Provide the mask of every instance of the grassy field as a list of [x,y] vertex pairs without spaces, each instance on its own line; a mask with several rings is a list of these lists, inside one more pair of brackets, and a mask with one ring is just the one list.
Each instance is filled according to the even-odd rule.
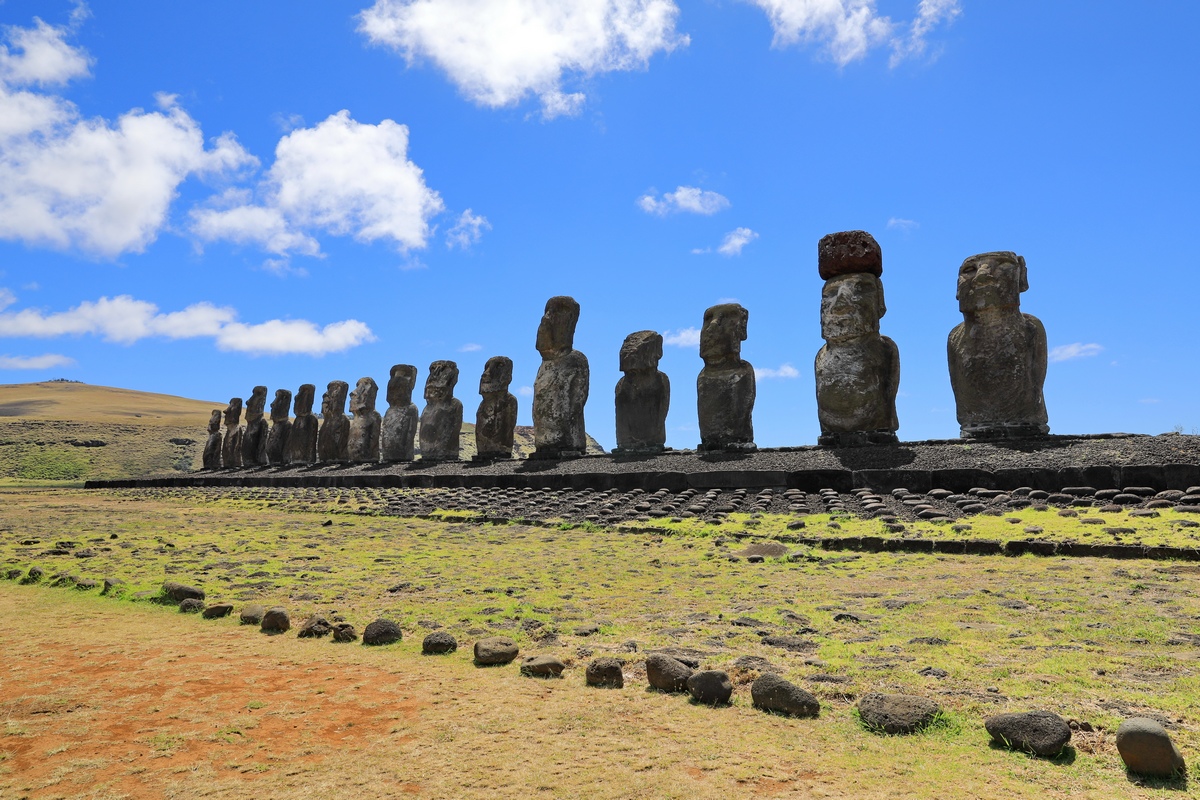
[[[207,498],[203,495],[12,490],[0,492],[0,563],[7,569],[125,580],[117,595],[0,582],[0,614],[11,623],[0,695],[0,788],[29,797],[263,796],[376,796],[484,797],[504,791],[560,797],[1147,797],[1188,788],[1187,779],[1145,786],[1126,775],[1112,741],[1116,725],[1127,714],[1162,718],[1191,762],[1200,751],[1197,566],[1168,562],[834,553],[783,545],[741,520],[658,536],[587,527],[498,526],[373,515],[369,493],[328,498],[326,508],[274,499]],[[262,635],[231,620],[206,621],[145,602],[166,578],[203,587],[209,602],[283,604],[297,623],[313,612],[340,613],[360,630],[379,615],[401,623],[406,641],[383,650]],[[643,658],[657,648],[688,648],[708,667],[729,670],[736,685],[733,706],[715,710],[645,690]],[[1084,724],[1067,753],[1050,762],[990,747],[981,722],[989,713],[1045,708]],[[861,729],[852,706],[870,691],[903,691],[932,697],[946,710],[941,725],[917,737],[883,737]],[[515,666],[480,670],[470,666],[470,642],[492,633],[512,636],[526,653],[553,653],[571,665],[560,681],[521,678]],[[759,713],[749,703],[749,683],[763,666],[754,656],[821,698],[820,719],[795,720]],[[583,686],[583,665],[595,654],[626,658],[626,689],[606,692]],[[439,627],[459,637],[459,653],[438,659],[420,657],[420,638]],[[776,636],[794,636],[792,651],[770,644]],[[813,514],[806,531],[832,520]],[[766,555],[763,564],[727,556]]]

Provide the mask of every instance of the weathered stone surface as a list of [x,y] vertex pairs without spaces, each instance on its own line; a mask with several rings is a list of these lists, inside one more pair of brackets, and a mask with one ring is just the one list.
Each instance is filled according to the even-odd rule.
[[422,460],[437,461],[457,460],[459,456],[463,411],[462,402],[452,395],[460,373],[455,362],[445,360],[431,362],[424,390],[426,404],[421,414],[419,439]]
[[1147,776],[1168,777],[1183,772],[1185,767],[1184,758],[1161,724],[1149,718],[1129,718],[1122,722],[1116,733],[1116,746],[1123,761],[1129,771]]
[[242,408],[242,398],[232,398],[223,413],[225,432],[222,448],[221,463],[224,468],[242,467],[242,441],[243,433],[240,423]]
[[19,582],[23,585],[27,585],[36,584],[42,581],[45,577],[45,573],[42,568],[35,566],[31,566],[27,573]]
[[655,653],[646,658],[646,668],[647,680],[650,686],[661,691],[673,693],[687,691],[687,680],[692,676],[694,670],[676,659],[666,655]]
[[922,697],[900,694],[887,694],[871,693],[862,697],[857,704],[860,718],[869,729],[889,734],[907,734],[916,732],[928,726],[941,711],[940,706],[935,702]]
[[585,677],[586,685],[608,688],[624,688],[623,662],[619,659],[611,657],[601,657],[593,660],[586,666]]
[[268,387],[259,385],[253,388],[251,395],[246,402],[246,423],[242,437],[242,465],[246,467],[267,465],[266,452],[269,428],[264,416]]
[[548,655],[534,655],[523,658],[520,667],[521,674],[532,677],[559,677],[566,665],[556,657]]
[[474,660],[477,665],[486,666],[507,664],[514,660],[519,652],[519,648],[512,639],[502,636],[497,636],[478,640],[474,646]]
[[818,242],[818,265],[820,277],[825,280],[848,274],[867,274],[879,277],[882,273],[882,259],[881,248],[872,235],[864,231],[857,230],[827,234]]
[[701,439],[698,449],[704,451],[754,451],[752,415],[756,393],[754,368],[740,357],[741,342],[747,338],[748,311],[738,303],[715,305],[705,311],[700,340],[700,354],[705,364],[697,379],[698,414]]
[[222,415],[221,409],[214,409],[211,413],[207,431],[208,435],[203,453],[202,461],[203,469],[208,470],[220,469],[221,463],[221,456],[223,436],[221,431]]
[[345,414],[345,405],[349,388],[348,383],[336,380],[328,383],[327,390],[322,397],[322,416],[317,445],[318,460],[323,463],[342,463],[349,460],[349,452],[348,448],[350,423]]
[[513,361],[506,356],[494,356],[487,361],[480,379],[479,391],[482,399],[477,411],[475,433],[477,455],[479,459],[512,458],[515,427],[517,422],[518,404],[516,397],[508,391],[512,379]]
[[391,368],[387,391],[387,399],[389,406],[382,423],[381,457],[384,462],[413,461],[415,448],[414,443],[418,427],[418,411],[412,400],[412,393],[415,387],[418,371],[414,365],[398,364]]
[[1012,252],[992,252],[966,258],[959,270],[957,298],[965,320],[948,335],[948,360],[962,438],[1004,438],[1043,435],[1050,431],[1043,393],[1048,354],[1045,328],[1036,317],[1020,312],[1020,294],[1028,289],[1027,271],[1024,259]]
[[[829,446],[850,446],[859,444],[895,442],[898,425],[895,403],[899,382],[899,350],[890,338],[880,335],[879,322],[886,312],[879,259],[870,268],[851,269],[848,265],[861,262],[852,257],[836,260],[839,265],[823,287],[821,303],[821,331],[826,343],[817,354],[815,364],[818,417],[822,435],[817,443]],[[819,254],[868,251],[879,257],[879,245],[864,231],[828,235],[820,241]],[[831,244],[838,236],[851,243],[844,246]]]
[[332,641],[339,643],[350,643],[358,640],[358,635],[353,625],[346,623],[338,623],[334,625]]
[[1039,710],[1030,712],[1006,713],[992,716],[985,719],[985,727],[994,742],[1009,748],[1031,752],[1039,756],[1050,757],[1057,755],[1071,739],[1071,730],[1066,720],[1052,712]]
[[292,391],[285,389],[277,389],[270,407],[270,415],[271,425],[266,444],[266,460],[269,465],[282,465],[287,463],[286,458],[288,446],[292,425],[289,415],[292,399]]
[[626,337],[620,351],[620,369],[624,374],[615,387],[616,435],[617,445],[614,454],[660,452],[665,448],[666,436],[665,424],[670,402],[670,383],[668,377],[657,368],[662,355],[663,337],[655,331],[639,331]]
[[352,462],[374,463],[380,461],[380,445],[382,418],[375,408],[378,389],[376,382],[371,377],[363,377],[357,382],[355,390],[350,394],[350,409],[353,415],[349,431],[348,454]]
[[173,581],[165,581],[162,587],[162,594],[167,597],[173,602],[178,603],[186,599],[197,599],[203,601],[205,598],[205,592],[201,589]]
[[445,631],[436,631],[427,635],[422,642],[422,653],[428,655],[437,655],[451,653],[457,651],[457,640],[453,635]]
[[233,605],[228,603],[219,603],[208,606],[204,610],[202,616],[206,619],[215,619],[227,617],[233,612]]
[[580,311],[580,305],[571,297],[558,296],[548,299],[537,334],[536,346],[543,359],[535,379],[532,415],[534,424],[535,458],[557,458],[582,456],[586,449],[584,410],[590,387],[590,369],[586,356],[573,348],[574,334]]
[[733,689],[732,683],[726,672],[719,670],[705,670],[695,672],[689,676],[686,682],[686,686],[689,693],[696,702],[708,705],[724,705],[728,703],[732,695]]
[[295,395],[294,408],[295,418],[291,426],[285,450],[285,464],[310,464],[315,462],[317,457],[318,423],[317,417],[311,413],[315,395],[315,384],[302,384]]
[[807,691],[771,672],[764,672],[754,682],[751,687],[752,702],[755,707],[766,711],[798,717],[819,717],[820,707],[818,699]]
[[333,626],[322,615],[313,615],[302,624],[297,634],[298,638],[320,638],[329,635],[333,630]]
[[272,634],[281,634],[287,632],[290,628],[290,617],[285,609],[281,607],[275,607],[265,612],[261,620],[260,628],[263,633]]
[[198,613],[205,610],[205,605],[202,599],[191,598],[186,598],[179,603],[178,610],[182,613]]
[[394,643],[402,640],[402,631],[399,625],[393,621],[381,618],[369,623],[363,631],[363,645],[385,645]]
[[243,608],[240,614],[240,623],[244,625],[260,625],[266,613],[266,609],[261,605],[256,604],[252,604]]

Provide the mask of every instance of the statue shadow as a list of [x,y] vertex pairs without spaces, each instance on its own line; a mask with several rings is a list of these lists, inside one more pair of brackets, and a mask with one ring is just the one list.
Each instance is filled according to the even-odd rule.
[[1076,748],[1068,744],[1055,756],[1040,756],[1031,752],[1016,750],[992,739],[989,743],[990,750],[1003,751],[1022,755],[1029,760],[1061,766],[1069,766],[1075,763],[1077,756]]
[[734,463],[749,460],[755,457],[757,451],[748,452],[740,451],[707,451],[705,452],[697,452],[696,457],[701,461],[705,463]]
[[837,448],[828,451],[844,468],[853,471],[869,469],[890,469],[906,466],[913,463],[918,458],[915,449],[902,445],[865,445],[861,447]]
[[1163,777],[1142,775],[1126,769],[1126,778],[1129,783],[1144,788],[1187,792],[1189,783],[1186,768],[1171,776]]

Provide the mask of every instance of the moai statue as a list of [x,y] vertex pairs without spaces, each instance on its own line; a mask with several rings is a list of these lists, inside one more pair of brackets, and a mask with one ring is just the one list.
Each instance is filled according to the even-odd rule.
[[477,412],[475,432],[477,460],[485,460],[512,457],[515,427],[517,422],[518,400],[508,391],[512,379],[513,361],[506,356],[494,356],[486,362],[480,381],[479,392],[483,398]]
[[222,437],[221,431],[222,413],[219,409],[213,409],[208,426],[208,437],[203,452],[203,469],[208,470],[220,469],[221,463]]
[[375,409],[378,387],[376,383],[371,377],[364,377],[357,382],[355,390],[350,394],[350,409],[353,415],[349,430],[349,457],[352,462],[378,463],[380,456],[381,415]]
[[225,429],[225,434],[222,446],[222,466],[229,468],[242,466],[242,443],[243,433],[240,423],[242,408],[242,398],[232,398],[223,414]]
[[317,461],[318,423],[317,417],[311,413],[315,397],[315,384],[302,384],[295,395],[294,408],[294,418],[284,451],[284,464],[311,464]]
[[899,351],[893,340],[879,333],[880,319],[886,312],[882,281],[882,254],[877,241],[866,231],[849,231],[826,235],[818,244],[818,273],[826,282],[822,291],[820,315],[822,336],[826,342],[815,358],[817,407],[821,433],[817,444],[835,447],[895,443],[898,424],[895,403],[899,382]]
[[267,392],[267,386],[255,386],[245,406],[246,422],[242,440],[242,465],[248,467],[266,465],[266,450],[269,428],[264,416]]
[[655,331],[639,331],[626,337],[620,351],[620,369],[624,374],[615,387],[616,433],[617,446],[613,454],[657,453],[665,450],[666,432],[665,423],[670,401],[670,383],[668,377],[657,368],[662,355],[663,337]]
[[402,364],[391,367],[387,390],[387,399],[389,406],[382,423],[382,459],[386,462],[412,461],[414,457],[414,442],[418,425],[418,414],[416,406],[412,401],[412,393],[415,387],[418,371],[416,366]]
[[974,255],[963,262],[958,274],[957,297],[965,321],[953,329],[948,338],[949,369],[962,438],[1016,438],[1046,435],[1050,430],[1042,391],[1047,368],[1047,337],[1042,323],[1035,317],[1020,311],[1020,293],[1029,290],[1025,258],[1008,251]]
[[579,304],[571,297],[557,296],[549,299],[537,333],[536,346],[543,359],[535,380],[532,412],[534,428],[535,449],[532,458],[562,458],[583,456],[587,443],[584,418],[584,407],[588,398],[590,373],[586,356],[573,348],[573,341],[580,310]]
[[345,405],[349,387],[347,382],[334,380],[329,383],[322,399],[322,421],[318,436],[318,461],[325,463],[343,463],[349,460],[348,446],[350,423],[345,414]]
[[289,412],[292,401],[292,393],[285,389],[278,389],[270,408],[271,427],[267,438],[266,451],[267,464],[280,465],[287,463],[286,457],[292,424],[289,418]]
[[697,379],[697,400],[701,441],[697,449],[701,451],[719,451],[752,452],[757,449],[753,441],[752,413],[756,395],[755,375],[752,366],[740,357],[741,344],[747,337],[748,311],[738,303],[712,306],[705,311],[700,339],[700,354],[705,364]]
[[421,414],[419,436],[422,461],[458,460],[459,456],[463,411],[462,403],[452,395],[459,376],[458,368],[454,361],[440,360],[431,363],[424,391],[426,404]]

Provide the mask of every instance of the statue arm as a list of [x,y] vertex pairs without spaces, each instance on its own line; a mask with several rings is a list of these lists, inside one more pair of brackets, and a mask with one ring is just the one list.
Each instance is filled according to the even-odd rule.
[[897,396],[900,379],[900,363],[898,347],[893,340],[888,337],[881,337],[884,344],[887,363],[887,379],[885,387],[885,396],[890,410],[892,431],[899,430],[898,417],[895,400]]
[[1043,324],[1038,318],[1031,315],[1024,314],[1029,331],[1031,367],[1035,385],[1040,392],[1044,384],[1048,363],[1048,348],[1046,331]]
[[952,391],[957,399],[959,389],[958,382],[958,378],[961,366],[958,358],[959,350],[959,344],[957,340],[963,328],[963,323],[954,328],[948,336],[947,347],[948,368]]

